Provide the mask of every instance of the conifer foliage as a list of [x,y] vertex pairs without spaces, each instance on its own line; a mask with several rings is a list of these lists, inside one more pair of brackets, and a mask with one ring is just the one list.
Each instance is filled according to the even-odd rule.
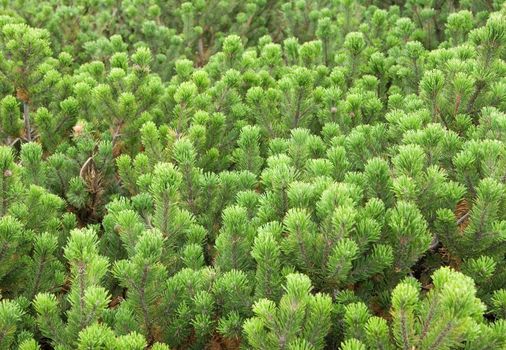
[[397,350],[506,349],[506,4],[500,0],[295,0],[161,1],[11,0],[0,2],[0,350],[120,350],[247,349],[270,350]]

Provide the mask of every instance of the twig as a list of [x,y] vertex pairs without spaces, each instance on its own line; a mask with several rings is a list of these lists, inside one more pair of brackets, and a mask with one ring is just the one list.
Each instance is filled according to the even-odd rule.
[[430,249],[431,251],[438,247],[439,243],[440,243],[438,237],[436,236],[435,235],[429,247],[429,251]]
[[12,141],[9,145],[11,147],[12,147],[21,140],[18,136],[17,138]]
[[93,159],[93,156],[90,156],[85,162],[82,166],[80,170],[80,173],[79,174],[81,178],[83,178],[84,172],[84,171],[88,165]]
[[476,87],[473,94],[470,99],[467,106],[466,113],[469,114],[473,111],[475,103],[477,99],[486,85],[484,81],[481,80],[477,82]]
[[31,142],[30,141],[32,140],[31,133],[31,129],[29,113],[29,106],[27,102],[25,101],[23,101],[23,114],[25,126],[27,141]]
[[112,143],[114,144],[118,138],[122,136],[121,132],[122,124],[123,124],[122,122],[118,124],[115,129],[112,136]]
[[457,225],[461,225],[470,215],[470,211],[467,212],[467,213],[462,216],[462,217],[458,219],[456,223]]

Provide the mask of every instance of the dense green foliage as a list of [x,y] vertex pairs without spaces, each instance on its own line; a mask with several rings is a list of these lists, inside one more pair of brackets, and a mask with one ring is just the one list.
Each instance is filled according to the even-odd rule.
[[0,12],[0,349],[110,350],[227,349],[292,350],[387,350],[506,349],[506,5],[500,0],[188,0],[2,0]]

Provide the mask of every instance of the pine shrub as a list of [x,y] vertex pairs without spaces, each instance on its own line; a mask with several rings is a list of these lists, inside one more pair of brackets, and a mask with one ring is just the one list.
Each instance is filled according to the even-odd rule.
[[506,349],[506,6],[503,1],[331,0],[116,1],[0,0],[0,350],[87,350],[252,349],[271,350],[395,350]]

